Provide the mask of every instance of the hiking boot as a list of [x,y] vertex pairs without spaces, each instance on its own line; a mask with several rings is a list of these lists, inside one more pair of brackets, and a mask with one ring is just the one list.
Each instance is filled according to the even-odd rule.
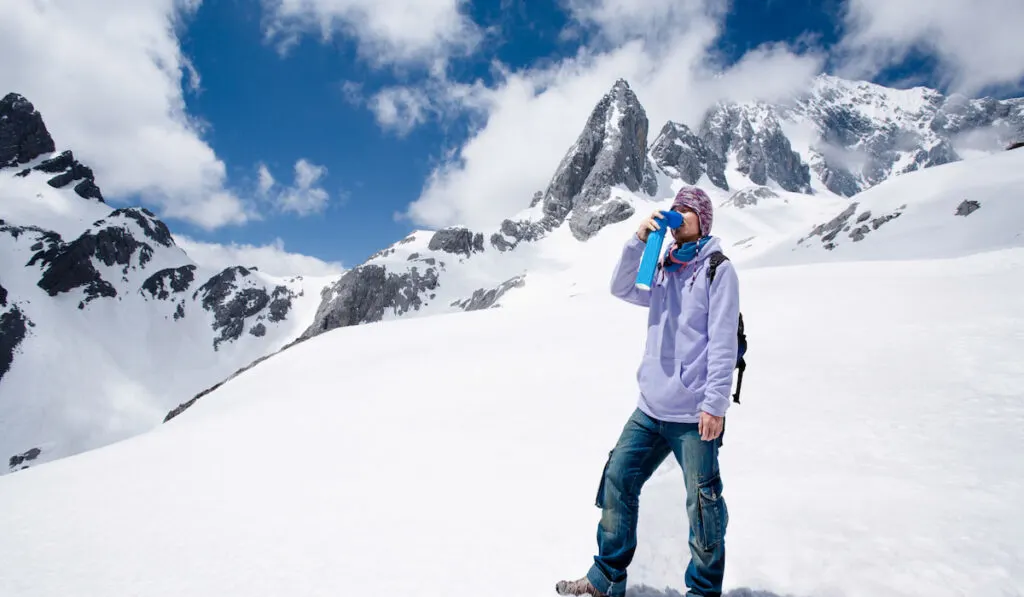
[[573,581],[559,581],[556,585],[556,592],[560,595],[572,595],[574,596],[589,595],[593,597],[608,597],[595,588],[586,577]]

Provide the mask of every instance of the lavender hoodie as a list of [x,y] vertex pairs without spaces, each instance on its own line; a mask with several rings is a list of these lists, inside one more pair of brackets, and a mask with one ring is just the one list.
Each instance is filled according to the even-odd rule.
[[655,419],[670,422],[697,423],[701,410],[716,416],[724,416],[729,405],[738,347],[737,336],[739,309],[738,277],[730,261],[725,261],[718,266],[712,288],[708,288],[707,271],[709,254],[720,249],[720,240],[713,236],[694,261],[673,273],[656,270],[653,287],[646,291],[635,288],[635,278],[645,246],[634,233],[624,247],[611,281],[611,294],[628,302],[649,308],[646,348],[637,372],[640,394],[637,408]]

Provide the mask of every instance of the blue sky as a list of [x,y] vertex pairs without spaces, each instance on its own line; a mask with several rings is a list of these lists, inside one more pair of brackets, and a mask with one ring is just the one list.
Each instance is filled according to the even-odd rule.
[[[1024,11],[999,0],[979,0],[936,7],[894,0],[167,0],[96,0],[87,7],[73,0],[15,4],[0,25],[0,79],[36,103],[60,146],[70,146],[94,171],[111,204],[142,204],[161,214],[178,237],[234,260],[251,258],[238,245],[287,257],[278,269],[328,263],[350,267],[415,229],[460,224],[485,228],[527,206],[534,191],[542,189],[599,98],[620,76],[630,81],[656,130],[668,119],[691,123],[714,100],[786,97],[823,71],[899,86],[920,84],[972,94],[1020,95],[1024,73],[1024,50],[1018,42]],[[40,47],[38,35],[48,35],[52,43]]]
[[[175,227],[195,239],[261,244],[280,236],[290,250],[352,265],[415,228],[409,221],[395,221],[393,214],[417,198],[443,150],[459,144],[466,136],[466,122],[429,122],[404,136],[381,130],[368,109],[346,100],[343,83],[356,80],[366,93],[402,80],[395,74],[372,69],[357,58],[354,40],[338,37],[326,44],[307,35],[283,57],[274,45],[265,43],[261,27],[262,7],[252,0],[205,0],[180,37],[182,48],[201,76],[201,92],[185,95],[189,112],[210,125],[204,137],[228,166],[229,180],[240,185],[255,185],[258,163],[265,163],[276,180],[288,182],[296,159],[304,158],[327,169],[321,184],[331,198],[324,213],[302,217],[286,214],[209,233],[184,222]],[[473,1],[467,12],[478,25],[501,27],[501,35],[480,53],[454,62],[449,76],[460,81],[490,80],[490,61],[498,59],[512,70],[573,55],[587,38],[559,39],[568,15],[554,0],[513,1]],[[819,43],[834,43],[838,26],[837,3],[806,0],[741,1],[728,16],[718,47],[732,62],[764,42],[793,41],[810,31],[819,36]]]

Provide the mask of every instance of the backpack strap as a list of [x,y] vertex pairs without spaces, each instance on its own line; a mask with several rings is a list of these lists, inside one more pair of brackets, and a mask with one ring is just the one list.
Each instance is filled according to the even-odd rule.
[[745,357],[746,338],[744,328],[742,312],[739,316],[738,331],[738,341],[740,352],[737,365],[738,371],[738,377],[736,391],[733,396],[733,401],[738,404],[740,403],[740,395],[744,373],[746,368]]
[[[746,365],[744,357],[746,341],[742,312],[739,316],[738,331],[738,341],[740,352],[737,363],[738,375],[736,390],[732,397],[734,402],[740,404],[740,394],[742,386],[743,375],[745,371]],[[709,292],[717,270],[718,266],[730,259],[720,251],[715,251],[709,255],[708,259],[709,263],[707,271]]]
[[709,263],[707,271],[709,289],[714,279],[718,266],[725,261],[730,259],[720,251],[715,251],[709,255],[708,259]]

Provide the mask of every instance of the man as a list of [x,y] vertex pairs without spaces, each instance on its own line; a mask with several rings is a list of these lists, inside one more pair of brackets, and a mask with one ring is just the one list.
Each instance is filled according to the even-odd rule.
[[724,539],[728,518],[718,463],[718,453],[736,365],[739,312],[738,277],[729,260],[721,262],[709,287],[707,272],[709,255],[720,249],[719,238],[710,236],[714,214],[710,198],[698,187],[683,187],[670,208],[683,214],[683,225],[671,231],[673,242],[658,268],[651,290],[637,289],[634,281],[649,233],[659,228],[662,214],[656,210],[625,245],[611,283],[612,294],[628,302],[649,308],[646,348],[638,371],[639,395],[637,408],[627,422],[605,465],[595,502],[602,510],[597,536],[599,552],[585,577],[575,581],[560,581],[555,588],[560,595],[592,595],[596,597],[623,597],[626,586],[626,570],[636,552],[639,497],[643,485],[671,452],[681,467],[685,481],[691,560],[684,574],[689,595],[708,597],[721,595],[724,572]]

